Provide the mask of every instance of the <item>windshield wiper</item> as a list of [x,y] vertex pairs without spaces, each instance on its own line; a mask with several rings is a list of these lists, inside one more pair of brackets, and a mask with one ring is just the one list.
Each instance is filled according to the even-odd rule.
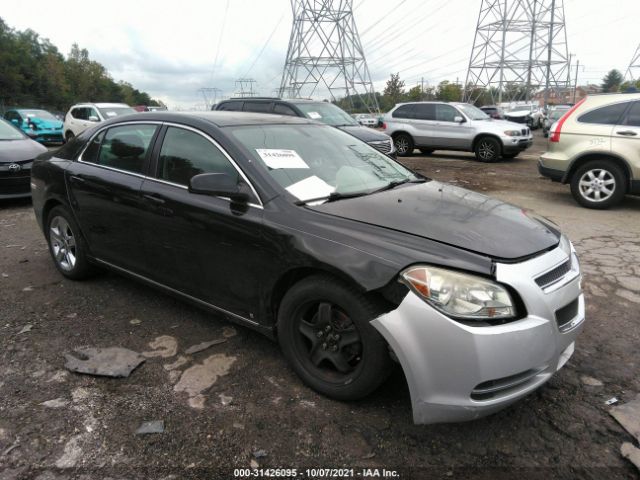
[[423,183],[427,180],[418,178],[414,179],[404,178],[406,179],[391,181],[386,185],[369,193],[375,193],[393,189],[401,185],[408,183]]
[[297,205],[304,205],[315,202],[325,200],[325,203],[349,198],[353,198],[361,196],[367,195],[371,192],[363,192],[347,193],[333,192],[330,194],[325,196],[313,198],[309,199],[299,200],[294,203]]

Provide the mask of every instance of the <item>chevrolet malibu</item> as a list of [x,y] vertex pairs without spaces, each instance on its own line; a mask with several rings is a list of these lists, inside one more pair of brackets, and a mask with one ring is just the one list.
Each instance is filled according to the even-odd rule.
[[337,400],[353,400],[367,396],[384,383],[395,361],[400,363],[408,381],[415,423],[433,423],[469,420],[495,412],[540,387],[569,360],[583,323],[585,311],[578,260],[570,241],[550,222],[498,200],[422,177],[345,132],[298,117],[216,111],[186,114],[155,112],[115,118],[82,133],[58,151],[41,156],[32,167],[33,206],[58,271],[67,278],[79,280],[102,268],[114,270],[276,339],[291,367],[310,388]]

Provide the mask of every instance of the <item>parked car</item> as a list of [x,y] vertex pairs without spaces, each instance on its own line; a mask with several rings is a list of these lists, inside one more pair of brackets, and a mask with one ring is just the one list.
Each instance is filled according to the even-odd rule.
[[541,386],[570,359],[585,313],[579,264],[570,241],[549,222],[499,200],[422,177],[344,131],[303,118],[230,112],[199,112],[180,114],[153,112],[108,121],[85,132],[59,150],[37,160],[32,174],[34,211],[48,243],[55,266],[68,279],[85,279],[96,266],[109,268],[277,339],[291,367],[308,386],[334,399],[351,400],[368,396],[386,380],[395,358],[406,372],[416,423],[471,420],[504,408]]
[[132,107],[136,112],[158,111],[166,111],[168,107],[164,106],[155,106],[141,105],[137,105]]
[[548,113],[545,117],[543,123],[543,136],[547,139],[552,124],[558,121],[571,107],[571,105],[557,105],[550,109]]
[[41,143],[58,143],[64,142],[63,133],[63,123],[48,111],[39,109],[12,109],[5,113],[4,118],[9,121],[24,132],[28,136],[32,139]]
[[134,109],[125,104],[119,103],[85,103],[83,104],[77,104],[71,107],[65,116],[63,129],[64,129],[65,140],[69,140],[83,131],[97,123],[119,116],[137,113]]
[[32,140],[12,124],[0,118],[0,199],[4,199],[28,197],[31,195],[30,184],[31,165],[37,156],[47,151],[46,147]]
[[466,103],[426,102],[413,102],[399,104],[386,114],[383,129],[393,138],[398,156],[410,156],[417,147],[425,156],[436,150],[454,150],[475,152],[476,158],[483,162],[493,162],[501,158],[513,158],[530,146],[533,140],[530,129],[525,126],[499,120],[494,120],[475,106]]
[[490,117],[494,119],[503,119],[504,113],[502,109],[500,107],[491,105],[493,106],[485,106],[479,107],[480,109]]
[[394,144],[388,135],[362,126],[352,117],[334,104],[318,101],[302,99],[290,99],[249,97],[251,98],[234,98],[222,101],[212,107],[212,110],[231,111],[241,111],[259,113],[268,113],[303,117],[318,121],[338,128],[365,142],[385,154],[395,157]]
[[537,106],[529,104],[524,105],[517,105],[513,106],[506,111],[503,116],[504,119],[511,122],[528,125],[533,130],[543,127],[544,114],[542,110]]
[[572,195],[579,204],[588,208],[605,209],[620,203],[626,194],[640,194],[640,92],[630,94],[612,94],[588,96],[565,113],[551,128],[547,151],[541,155],[538,166],[541,174],[555,181],[570,184]]
[[372,115],[368,114],[356,114],[354,117],[355,119],[360,125],[368,127],[376,127],[378,123],[378,122],[377,118]]

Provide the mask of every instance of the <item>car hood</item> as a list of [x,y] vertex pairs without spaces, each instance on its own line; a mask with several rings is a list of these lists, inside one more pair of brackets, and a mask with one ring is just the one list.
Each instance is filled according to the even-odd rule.
[[391,138],[387,134],[374,130],[370,128],[357,125],[342,126],[336,127],[365,142],[381,141],[388,140]]
[[62,121],[56,120],[49,120],[41,119],[37,117],[30,118],[31,123],[35,124],[40,129],[62,129],[63,125]]
[[497,130],[502,131],[510,129],[514,129],[520,130],[523,128],[523,124],[519,123],[512,122],[507,120],[493,119],[489,119],[485,120],[478,121],[484,123],[490,123],[491,127]]
[[528,111],[515,111],[511,112],[506,112],[504,115],[504,116],[509,117],[524,117],[528,116],[532,114],[532,112]]
[[47,151],[47,149],[41,145],[29,139],[18,140],[0,141],[0,163],[10,163],[35,159],[35,157]]
[[365,196],[342,200],[309,207],[313,210],[433,240],[494,258],[511,261],[529,256],[556,246],[560,239],[560,233],[527,215],[523,209],[472,191],[434,181],[421,184],[412,184]]

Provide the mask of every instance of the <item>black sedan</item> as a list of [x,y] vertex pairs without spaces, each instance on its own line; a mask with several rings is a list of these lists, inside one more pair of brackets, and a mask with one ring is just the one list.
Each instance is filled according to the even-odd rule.
[[[415,422],[426,423],[473,419],[504,407],[544,384],[570,357],[585,314],[578,265],[572,245],[553,225],[492,198],[425,178],[343,131],[302,118],[234,112],[177,113],[155,112],[115,118],[86,131],[56,152],[41,156],[34,164],[32,176],[33,205],[57,269],[69,279],[83,279],[99,268],[108,268],[134,278],[277,339],[292,368],[309,386],[333,398],[346,400],[364,397],[383,383],[396,359],[402,366],[410,388]],[[563,311],[562,322],[554,313]]]
[[48,150],[44,147],[31,139],[4,119],[0,119],[0,199],[22,198],[31,196],[30,181],[30,175],[32,163],[37,156]]

